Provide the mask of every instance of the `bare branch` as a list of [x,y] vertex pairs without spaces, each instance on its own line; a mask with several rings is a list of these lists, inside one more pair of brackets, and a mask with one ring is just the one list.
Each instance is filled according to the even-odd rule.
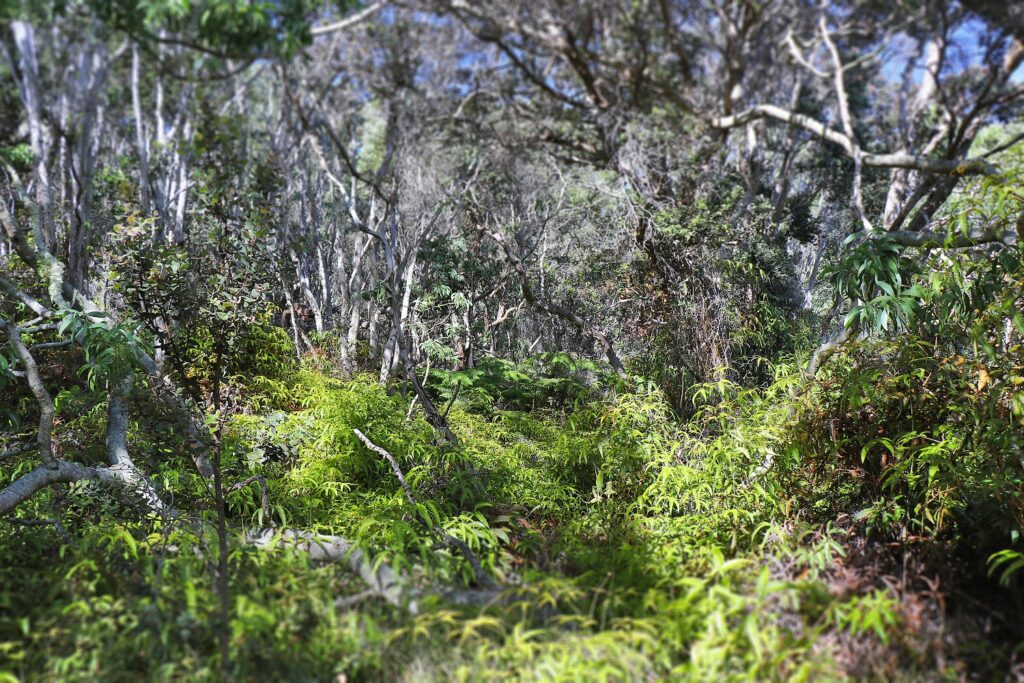
[[[243,534],[243,539],[246,543],[255,547],[266,548],[281,544],[307,554],[311,560],[318,562],[336,562],[343,561],[372,588],[389,603],[401,607],[406,601],[408,593],[397,574],[386,563],[375,563],[360,549],[353,543],[341,537],[291,529],[277,530],[273,529],[249,530]],[[415,611],[415,605],[410,605],[410,611]]]
[[522,260],[505,237],[494,231],[487,231],[486,234],[502,247],[518,276],[524,297],[530,304],[539,309],[564,320],[570,324],[596,344],[604,351],[609,362],[615,372],[621,376],[625,376],[625,371],[608,334],[590,326],[581,318],[569,308],[560,304],[544,300],[537,296],[529,282],[528,275]]
[[[998,169],[990,163],[981,158],[945,159],[919,156],[898,152],[883,154],[862,153],[862,162],[865,167],[902,168],[931,173],[954,176],[969,175],[998,175]],[[845,135],[806,115],[795,113],[774,105],[757,105],[735,115],[711,118],[708,124],[717,129],[729,129],[744,125],[752,121],[766,118],[775,120],[802,128],[827,141],[839,145],[848,156],[853,157],[855,146],[854,142]]]
[[1008,246],[1018,245],[1021,237],[1016,230],[988,228],[970,230],[966,233],[958,232],[914,231],[909,230],[884,232],[878,231],[857,233],[853,236],[855,241],[886,238],[904,247],[950,249],[966,248],[987,244],[999,243]]
[[35,344],[31,347],[30,351],[35,351],[40,349],[61,348],[71,346],[75,344],[75,340],[71,339],[66,340],[47,342]]
[[816,76],[820,78],[827,78],[829,74],[813,65],[804,55],[802,49],[797,43],[792,31],[791,30],[786,34],[785,42],[791,54],[796,62],[810,71]]
[[395,457],[388,451],[372,442],[363,432],[358,429],[353,429],[355,435],[372,451],[384,458],[390,465],[392,470],[403,489],[410,505],[415,506],[416,502],[411,489],[406,480]]
[[0,515],[6,514],[41,490],[57,483],[68,483],[84,480],[98,480],[106,482],[121,481],[107,468],[89,467],[66,461],[55,461],[52,467],[40,466],[14,481],[0,492]]
[[37,448],[35,445],[29,444],[21,444],[23,445],[16,446],[0,452],[0,460],[31,452]]
[[52,315],[51,311],[36,300],[26,294],[16,287],[13,283],[3,276],[0,276],[0,288],[10,296],[20,301],[30,309],[38,316],[45,317]]
[[[142,499],[151,510],[165,519],[176,519],[180,514],[162,501],[152,485],[136,467],[127,450],[128,415],[124,400],[130,386],[130,379],[126,379],[109,395],[106,440],[109,467],[92,467],[73,462],[54,459],[50,451],[48,463],[36,468],[0,491],[0,516],[7,513],[42,489],[57,483],[68,483],[84,480],[95,480],[124,487]],[[50,417],[52,429],[52,412]]]
[[347,29],[365,20],[386,6],[387,2],[382,1],[372,4],[354,15],[345,18],[333,23],[315,27],[313,27],[311,33],[315,37]]
[[825,14],[822,14],[819,24],[822,38],[832,58],[832,66],[835,91],[839,108],[840,118],[845,136],[850,142],[851,155],[854,163],[853,178],[851,193],[851,201],[858,219],[864,229],[870,230],[872,226],[866,215],[863,202],[862,184],[863,153],[855,135],[845,83],[845,68],[842,62],[838,49],[833,40],[829,31]]
[[856,330],[855,326],[845,327],[837,336],[821,345],[812,355],[804,371],[804,375],[808,378],[813,379],[819,370],[826,361],[846,344],[849,340],[853,338]]
[[132,491],[147,504],[150,509],[166,520],[179,517],[179,512],[164,503],[150,481],[138,470],[127,449],[128,414],[125,403],[125,396],[130,391],[131,381],[130,375],[118,385],[108,396],[106,440],[108,459],[111,465],[110,469],[121,481],[124,486]]
[[45,466],[51,468],[56,466],[52,444],[52,433],[54,410],[54,404],[39,373],[37,365],[34,358],[23,342],[19,329],[13,322],[7,322],[6,327],[7,335],[10,343],[25,369],[26,377],[30,388],[40,407],[40,414],[37,440],[40,456]]

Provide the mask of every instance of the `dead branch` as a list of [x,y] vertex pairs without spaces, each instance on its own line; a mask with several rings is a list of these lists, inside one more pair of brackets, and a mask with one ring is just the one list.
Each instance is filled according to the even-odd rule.
[[10,343],[25,369],[26,378],[30,388],[39,405],[40,412],[37,441],[40,456],[45,466],[52,469],[55,465],[55,458],[53,454],[52,437],[54,410],[54,404],[39,373],[37,365],[34,358],[23,342],[19,328],[12,322],[6,322],[4,326]]
[[16,287],[13,283],[3,276],[0,276],[0,288],[10,296],[20,301],[30,309],[38,316],[45,318],[51,316],[52,312],[35,299],[26,294]]
[[23,445],[13,447],[3,451],[0,451],[0,460],[31,452],[37,449],[36,446],[29,444],[21,444]]
[[[478,584],[489,587],[494,585],[492,580],[483,569],[475,555],[465,542],[452,536],[439,527],[431,524],[425,520],[417,513],[416,517],[420,523],[437,535],[445,547],[457,549],[472,567]],[[358,429],[352,429],[357,437],[371,450],[386,459],[404,491],[409,504],[416,509],[417,503],[410,487],[407,482],[395,457],[385,449],[375,444],[362,432]]]
[[259,548],[271,548],[281,545],[307,554],[312,561],[330,563],[344,561],[373,591],[394,606],[404,606],[415,613],[415,603],[409,600],[413,594],[389,565],[373,561],[353,543],[341,537],[291,529],[271,529],[243,531],[243,540],[246,544]]
[[314,37],[344,30],[349,28],[365,20],[386,6],[387,2],[377,2],[351,16],[333,23],[315,27],[312,28],[311,33]]

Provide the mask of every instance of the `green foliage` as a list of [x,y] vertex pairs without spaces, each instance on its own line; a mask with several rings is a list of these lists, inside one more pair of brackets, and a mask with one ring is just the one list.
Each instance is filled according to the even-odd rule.
[[92,311],[85,313],[73,310],[59,311],[61,319],[57,326],[57,336],[73,339],[80,345],[85,355],[85,362],[78,371],[85,375],[89,388],[94,389],[115,384],[138,363],[140,351],[152,353],[152,349],[147,346],[138,324],[134,320],[111,322],[104,311]]
[[730,218],[743,193],[743,188],[739,183],[725,182],[718,185],[709,195],[702,195],[691,203],[678,208],[675,212],[661,211],[654,217],[657,228],[668,236],[687,244],[720,242],[727,234]]
[[112,250],[115,282],[114,289],[123,295],[128,305],[169,358],[179,381],[192,390],[194,400],[200,399],[200,385],[213,380],[222,381],[229,376],[256,369],[272,374],[283,368],[278,353],[288,347],[281,330],[270,330],[267,312],[268,285],[261,278],[268,268],[266,255],[254,242],[260,231],[249,225],[235,226],[213,222],[186,245],[155,244],[148,238],[145,221],[139,222],[130,217],[117,233]]
[[303,0],[288,0],[284,2],[235,2],[231,0],[206,0],[187,2],[176,0],[99,0],[88,3],[101,19],[113,27],[144,41],[157,42],[159,30],[180,33],[185,44],[199,51],[228,59],[254,58],[270,54],[286,56],[312,40],[307,15],[316,4]]
[[0,160],[20,171],[30,168],[33,158],[30,146],[23,143],[10,146],[0,147]]
[[[931,341],[905,338],[901,343],[873,344],[854,352],[852,367],[827,379],[821,387],[823,410],[807,423],[808,449],[826,473],[836,468],[854,475],[830,481],[828,498],[843,507],[868,504],[856,514],[884,535],[920,534],[982,540],[983,545],[993,544],[999,536],[1018,535],[1024,521],[1019,511],[1023,480],[1018,464],[1005,456],[1019,448],[1019,423],[1011,408],[1018,358],[1008,366],[991,366],[958,354],[942,355]],[[823,475],[822,481],[829,481],[833,475]]]
[[892,597],[882,590],[877,590],[863,596],[835,605],[828,618],[841,628],[846,629],[856,637],[871,632],[884,643],[888,642],[894,630],[899,627],[896,605]]
[[923,291],[919,284],[905,284],[917,270],[916,263],[909,253],[890,238],[883,234],[860,242],[845,251],[842,261],[830,269],[835,294],[843,300],[854,302],[844,320],[845,327],[857,325],[860,330],[874,331],[906,329],[912,321]]
[[[441,547],[417,517],[464,541],[507,592],[481,608],[461,608],[426,590],[415,616],[375,603],[345,602],[364,589],[343,565],[318,567],[284,549],[257,551],[233,544],[232,656],[241,678],[324,679],[341,673],[358,678],[490,679],[498,675],[511,680],[672,678],[694,680],[731,678],[798,679],[832,675],[834,664],[813,645],[824,629],[839,629],[886,640],[897,622],[884,596],[831,600],[817,582],[837,552],[830,536],[814,539],[787,519],[781,479],[762,476],[767,458],[782,472],[797,466],[785,429],[793,371],[779,366],[778,381],[765,391],[750,391],[724,380],[694,391],[699,417],[681,430],[657,388],[594,385],[572,411],[480,409],[480,399],[457,399],[449,414],[460,445],[444,451],[434,445],[430,428],[418,416],[406,422],[407,402],[365,377],[341,382],[311,371],[285,372],[266,399],[253,398],[253,406],[278,405],[272,410],[233,416],[224,429],[224,469],[229,481],[262,474],[269,488],[270,518],[264,517],[257,484],[230,493],[227,510],[234,526],[286,525],[345,535],[423,587],[466,585],[474,576],[461,556]],[[30,586],[20,568],[3,580],[20,584],[23,597],[45,585],[46,601],[8,595],[5,612],[25,619],[0,621],[4,667],[18,675],[50,675],[72,680],[103,678],[118,672],[163,680],[212,678],[216,601],[204,561],[190,532],[165,529],[155,519],[111,523],[100,501],[81,492],[73,497],[84,513],[67,530],[76,541],[68,547],[56,533],[29,534],[16,527],[0,528],[0,544],[9,556],[36,557]],[[397,457],[418,502],[411,507],[387,463],[353,436],[356,427]],[[164,469],[164,487],[183,506],[200,482]],[[551,377],[581,367],[570,358],[548,357],[528,366]],[[509,384],[491,376],[475,386],[501,397]],[[133,439],[140,450],[155,445],[141,423]],[[772,569],[772,557],[785,558],[787,573]]]
[[[921,200],[902,225],[947,232],[948,246],[983,231],[986,242],[968,249],[908,249],[880,230],[824,248],[853,216],[835,200],[860,170],[867,215],[882,214],[890,173],[854,164],[834,146],[813,145],[768,119],[749,129],[747,149],[675,106],[707,104],[699,73],[721,61],[750,105],[762,97],[755,71],[760,39],[803,9],[746,7],[721,46],[698,31],[665,32],[662,21],[702,22],[707,8],[608,2],[595,17],[568,2],[536,15],[525,4],[494,23],[462,6],[462,20],[393,6],[359,28],[360,45],[325,41],[309,53],[311,68],[287,59],[312,43],[311,22],[328,15],[321,0],[0,0],[0,16],[34,21],[38,46],[12,45],[0,73],[0,160],[24,178],[26,193],[9,173],[4,249],[46,243],[79,290],[102,296],[111,313],[64,310],[37,318],[24,333],[56,406],[54,453],[87,467],[105,465],[107,391],[135,369],[143,351],[166,360],[172,378],[212,429],[218,488],[226,481],[226,533],[180,432],[154,395],[163,382],[135,382],[127,446],[155,491],[182,513],[173,521],[153,514],[130,489],[84,481],[44,488],[0,524],[0,683],[15,680],[218,680],[217,636],[227,632],[237,680],[707,680],[959,679],[973,674],[941,649],[964,631],[1002,629],[1006,653],[988,642],[974,654],[1001,677],[1019,669],[1024,558],[1024,263],[1019,252],[1024,156],[1018,121],[981,130],[969,155],[996,163],[996,175],[906,173],[904,194]],[[983,64],[1014,61],[1008,37],[970,33],[969,69],[944,59],[943,82],[957,87],[946,113],[934,106],[895,138],[876,128],[892,113],[872,100],[874,91],[891,93],[865,51],[887,31],[841,30],[855,138],[879,159],[961,121],[950,154],[985,121],[1014,116],[1013,96]],[[350,370],[371,365],[366,338],[379,331],[394,283],[408,287],[412,303],[404,332],[424,383],[458,438],[442,447],[402,381],[386,386]],[[320,566],[285,543],[255,549],[244,532],[268,527],[340,534],[376,566],[387,562],[410,592],[402,607],[380,599],[345,562]],[[30,445],[39,409],[11,348],[0,349],[1,490],[40,467]],[[326,324],[302,359],[272,316],[286,288],[315,271]],[[811,380],[790,363],[831,323],[811,311],[828,293],[856,336]],[[585,326],[530,310],[520,281],[487,232],[512,233],[537,293],[577,313]],[[37,273],[5,252],[3,264],[18,288],[63,307],[62,266],[46,255]],[[601,363],[565,352],[530,354],[539,346],[593,353],[590,324],[608,333],[636,376],[620,379]],[[830,125],[828,90],[806,82],[791,109]],[[339,322],[369,302],[340,380]],[[186,207],[185,223],[171,231],[138,207],[149,193],[153,205]],[[215,576],[231,578],[230,630],[222,627]],[[489,589],[446,536],[462,541],[501,591]],[[13,297],[0,302],[4,319],[30,320],[32,307]],[[803,290],[824,253],[829,286]],[[495,40],[505,34],[497,64],[471,46]],[[823,3],[821,30],[851,18]],[[476,97],[479,73],[494,75],[493,97]],[[704,45],[725,58],[684,63]],[[394,463],[355,435],[357,428],[395,457]],[[378,277],[399,260],[402,283]],[[887,13],[871,12],[869,27],[886,27]],[[110,265],[109,291],[93,264]],[[801,250],[823,229],[820,251]],[[456,38],[432,53],[433,35]],[[15,225],[39,230],[21,241]]]
[[766,385],[772,378],[757,360],[793,354],[807,343],[813,316],[796,304],[804,296],[786,248],[787,237],[808,240],[814,228],[806,198],[794,199],[795,211],[775,211],[766,196],[752,195],[746,185],[734,176],[703,178],[685,171],[681,183],[687,192],[686,200],[653,214],[654,234],[645,259],[635,264],[629,285],[631,298],[638,302],[638,319],[629,333],[642,340],[634,357],[634,371],[655,379],[674,399],[678,413],[685,416],[691,410],[684,396],[692,385],[712,380],[721,368],[727,367],[731,377],[749,385]]
[[509,409],[528,410],[546,407],[567,407],[595,397],[600,386],[612,382],[613,374],[606,366],[589,360],[576,358],[566,353],[546,353],[532,356],[519,363],[488,356],[480,359],[474,368],[454,371],[432,370],[428,386],[440,400],[448,401],[457,396],[476,410]]

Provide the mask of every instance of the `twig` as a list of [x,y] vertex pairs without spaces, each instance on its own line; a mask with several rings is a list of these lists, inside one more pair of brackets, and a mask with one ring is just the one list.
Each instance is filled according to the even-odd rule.
[[[463,556],[473,569],[477,581],[481,586],[492,587],[494,583],[484,570],[475,555],[465,542],[452,536],[439,527],[424,519],[417,510],[416,516],[419,522],[438,536],[445,547],[458,549]],[[375,444],[362,432],[358,428],[352,429],[356,435],[369,449],[385,458],[389,463],[395,475],[398,479],[405,493],[408,502],[416,509],[417,503],[396,459],[390,452]]]
[[54,348],[58,348],[70,346],[77,342],[73,339],[59,341],[47,342],[35,344],[30,347],[31,351],[42,349]]
[[336,599],[334,604],[337,609],[347,609],[367,599],[375,597],[381,597],[381,593],[378,589],[371,588],[349,596],[340,597]]
[[240,490],[254,482],[259,482],[261,489],[261,506],[264,514],[264,518],[269,522],[271,518],[269,503],[269,494],[265,476],[257,474],[235,484],[229,488],[229,492],[234,492]]
[[443,417],[447,420],[449,413],[458,397],[461,390],[461,383],[456,385],[456,387],[452,397],[449,402],[444,412]]

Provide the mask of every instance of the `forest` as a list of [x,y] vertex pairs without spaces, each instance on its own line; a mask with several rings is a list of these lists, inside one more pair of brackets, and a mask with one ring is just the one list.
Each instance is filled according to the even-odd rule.
[[0,683],[86,681],[1024,681],[1024,4],[989,0],[0,0]]

